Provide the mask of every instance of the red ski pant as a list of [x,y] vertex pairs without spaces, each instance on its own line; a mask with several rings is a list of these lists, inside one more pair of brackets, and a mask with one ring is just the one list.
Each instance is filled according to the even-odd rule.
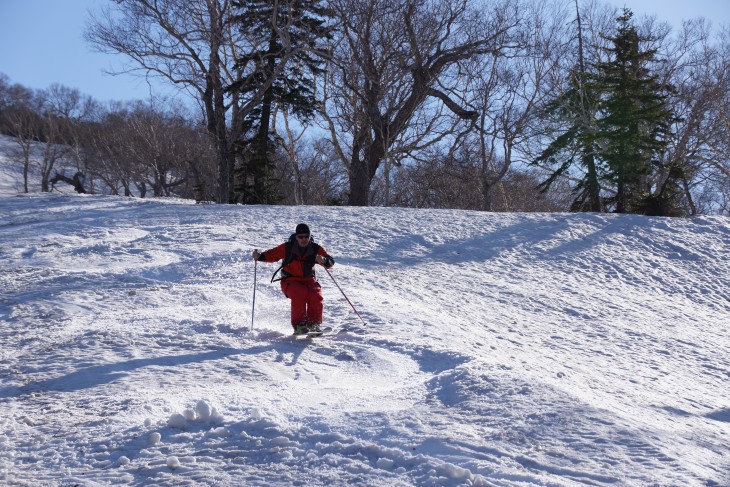
[[314,279],[300,280],[286,279],[281,281],[281,288],[285,296],[291,300],[291,322],[293,326],[302,321],[307,321],[311,323],[321,324],[323,312],[323,296],[320,284]]

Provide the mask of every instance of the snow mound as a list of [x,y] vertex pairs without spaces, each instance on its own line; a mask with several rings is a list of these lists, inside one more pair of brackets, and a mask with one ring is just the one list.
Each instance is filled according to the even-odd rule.
[[176,413],[170,416],[167,422],[167,427],[183,430],[187,429],[190,423],[201,423],[207,425],[214,425],[223,423],[224,419],[217,409],[204,400],[200,400],[196,404],[194,409],[187,409],[182,413]]

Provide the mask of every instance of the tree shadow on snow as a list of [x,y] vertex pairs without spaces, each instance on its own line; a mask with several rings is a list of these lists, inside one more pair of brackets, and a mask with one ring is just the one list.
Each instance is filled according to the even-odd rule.
[[615,231],[611,223],[599,219],[589,221],[598,228],[587,244],[584,240],[567,241],[554,248],[548,245],[543,249],[544,243],[555,239],[557,235],[569,229],[572,223],[566,216],[554,220],[536,220],[528,218],[512,222],[504,226],[487,228],[484,232],[470,238],[456,237],[452,239],[447,235],[438,235],[434,238],[427,238],[423,235],[406,234],[387,240],[379,251],[374,251],[371,255],[361,258],[343,258],[342,261],[352,265],[370,267],[397,262],[407,266],[412,266],[430,263],[460,264],[491,261],[506,253],[521,250],[531,250],[531,253],[547,253],[553,256],[581,251],[582,246],[592,246],[596,236]]

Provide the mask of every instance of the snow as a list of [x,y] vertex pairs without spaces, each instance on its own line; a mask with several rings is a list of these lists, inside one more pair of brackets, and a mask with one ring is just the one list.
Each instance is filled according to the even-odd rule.
[[[444,210],[196,205],[180,200],[145,200],[106,196],[5,193],[0,204],[0,485],[163,485],[572,486],[579,485],[730,486],[730,220],[722,217],[667,219],[605,214],[499,214]],[[318,240],[338,261],[331,273],[369,325],[364,327],[327,273],[319,272],[325,295],[325,320],[333,332],[316,339],[291,337],[287,301],[269,278],[277,266],[258,263],[254,326],[251,330],[254,269],[250,251],[280,244],[301,220],[309,224]]]

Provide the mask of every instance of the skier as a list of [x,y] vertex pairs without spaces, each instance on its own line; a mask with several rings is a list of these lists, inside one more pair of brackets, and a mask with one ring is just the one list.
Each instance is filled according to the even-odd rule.
[[285,296],[291,300],[291,322],[295,335],[308,334],[322,334],[321,328],[323,312],[323,296],[321,287],[316,278],[314,267],[315,263],[323,266],[328,269],[334,265],[334,259],[326,252],[324,248],[314,242],[308,225],[302,223],[297,225],[295,233],[290,237],[289,241],[263,252],[254,249],[252,256],[254,260],[271,263],[282,260],[281,275],[281,289]]

